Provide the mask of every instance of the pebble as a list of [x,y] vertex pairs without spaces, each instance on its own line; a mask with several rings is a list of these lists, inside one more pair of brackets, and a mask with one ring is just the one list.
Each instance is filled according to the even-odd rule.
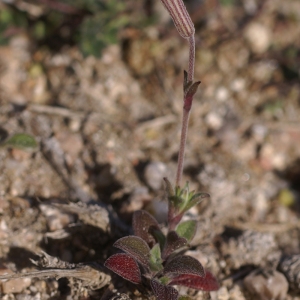
[[[19,279],[14,279],[8,280],[4,282],[0,282],[2,292],[5,294],[16,293],[20,293],[25,289],[31,285],[31,279],[29,278],[17,278]],[[3,269],[1,270],[0,271],[0,275],[3,275],[12,273],[12,271],[8,269]]]
[[146,166],[144,174],[144,177],[147,184],[150,188],[156,191],[161,189],[163,185],[163,178],[167,176],[167,168],[165,164],[161,162],[151,162]]
[[216,91],[216,99],[217,101],[222,102],[226,101],[228,99],[229,95],[228,89],[224,87],[219,87]]
[[245,79],[241,78],[235,78],[230,85],[231,90],[235,92],[240,92],[244,90],[246,85],[246,83]]
[[256,300],[282,300],[286,299],[288,290],[288,283],[285,277],[281,272],[275,271],[268,276],[264,276],[266,275],[256,272],[258,271],[254,271],[248,275],[244,280],[244,284],[250,293],[254,295]]
[[218,114],[214,112],[209,112],[211,113],[208,113],[205,119],[206,122],[209,127],[214,130],[217,130],[221,128],[223,124],[223,121],[222,117]]
[[264,53],[269,47],[271,43],[271,34],[268,28],[262,24],[256,22],[252,22],[246,29],[245,33],[245,37],[249,43],[252,51],[255,53],[260,54]]
[[69,225],[71,223],[75,221],[73,215],[66,213],[61,212],[59,209],[52,207],[48,205],[40,204],[40,208],[43,214],[45,215],[47,222],[48,227],[50,231],[54,231],[62,229]]

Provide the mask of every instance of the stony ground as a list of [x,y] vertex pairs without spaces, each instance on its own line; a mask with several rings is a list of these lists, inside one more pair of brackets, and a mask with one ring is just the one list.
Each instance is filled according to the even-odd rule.
[[[183,69],[187,67],[188,45],[178,35],[160,5],[154,5],[159,19],[156,24],[143,28],[126,28],[120,35],[120,43],[106,48],[100,58],[82,56],[77,46],[64,46],[57,52],[45,47],[35,47],[26,32],[14,35],[8,45],[0,46],[0,136],[2,140],[15,133],[25,132],[34,135],[40,146],[33,151],[5,148],[0,148],[0,274],[15,272],[29,273],[37,269],[29,259],[35,259],[43,251],[64,261],[74,263],[94,262],[101,266],[106,258],[113,253],[112,243],[118,238],[130,233],[131,216],[133,211],[147,208],[161,223],[165,221],[166,203],[162,201],[164,193],[162,179],[165,175],[174,182],[181,118]],[[236,6],[211,7],[208,2],[192,2],[189,8],[196,26],[196,78],[201,80],[201,91],[196,94],[191,116],[183,181],[189,181],[192,188],[210,193],[211,199],[190,212],[187,217],[199,220],[199,228],[189,254],[197,258],[218,277],[221,285],[220,291],[209,293],[182,290],[196,299],[258,299],[267,300],[300,299],[300,236],[299,232],[300,154],[300,2],[296,0],[281,1],[277,0],[263,1],[247,0]],[[1,299],[128,299],[146,299],[150,297],[118,278],[93,288],[91,284],[83,285],[80,280],[56,274],[56,278],[25,278],[1,282]]]

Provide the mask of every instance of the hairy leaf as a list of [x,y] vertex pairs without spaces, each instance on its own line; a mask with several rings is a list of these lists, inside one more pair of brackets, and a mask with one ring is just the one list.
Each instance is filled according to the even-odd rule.
[[201,81],[196,81],[198,82],[193,82],[188,88],[186,92],[186,97],[193,97],[195,94],[197,90],[199,85],[200,85]]
[[169,285],[180,285],[199,290],[206,291],[215,291],[219,289],[219,285],[217,280],[212,273],[206,270],[205,275],[205,277],[201,277],[196,275],[185,275],[187,274],[177,276],[170,281]]
[[170,286],[166,286],[161,283],[158,281],[153,279],[152,281],[151,279],[151,286],[154,294],[157,298],[159,300],[177,300],[179,295],[177,290]]
[[179,237],[177,233],[174,231],[172,231],[168,233],[162,255],[162,258],[165,259],[172,253],[175,251],[180,249],[188,245],[187,241],[185,238],[181,237]]
[[205,277],[205,271],[203,267],[200,262],[196,259],[192,257],[188,256],[185,256],[181,255],[183,256],[179,256],[167,263],[164,269],[164,273],[171,273],[175,275],[181,274],[196,275],[201,277]]
[[189,201],[185,206],[184,208],[184,212],[188,211],[189,209],[203,201],[206,198],[210,198],[210,195],[207,193],[197,193],[193,195]]
[[177,234],[182,237],[186,238],[188,242],[192,241],[196,233],[197,227],[197,222],[194,220],[189,220],[179,224],[176,229]]
[[157,244],[150,250],[150,269],[153,271],[159,271],[163,269],[161,255],[160,246],[161,245]]
[[184,69],[184,82],[183,86],[184,94],[185,96],[186,94],[193,83],[193,82],[188,80],[188,74]]
[[32,150],[36,148],[38,144],[37,143],[34,137],[31,135],[23,133],[17,133],[19,134],[15,134],[7,139],[4,143],[1,144],[1,146],[16,148],[24,150]]
[[155,239],[159,244],[161,248],[162,249],[165,244],[166,238],[164,234],[163,234],[161,230],[153,227],[150,227],[149,231]]
[[135,236],[126,236],[116,241],[114,244],[115,247],[120,249],[126,252],[132,256],[139,262],[144,265],[149,266],[150,249],[148,245],[144,240],[139,237]]
[[159,225],[157,221],[147,212],[143,210],[139,210],[139,211],[134,212],[133,217],[133,222],[132,220],[133,226],[134,234],[139,237],[143,239],[148,245],[152,246],[157,243],[155,239],[151,233],[153,230],[158,231],[160,231]]
[[115,273],[125,279],[133,283],[137,284],[141,282],[141,275],[139,267],[136,261],[130,256],[124,253],[120,253],[113,255],[106,260],[104,265]]
[[200,83],[202,82],[198,81],[197,82],[193,82],[191,86],[189,86],[184,94],[184,109],[188,111],[191,109],[194,95],[196,92]]

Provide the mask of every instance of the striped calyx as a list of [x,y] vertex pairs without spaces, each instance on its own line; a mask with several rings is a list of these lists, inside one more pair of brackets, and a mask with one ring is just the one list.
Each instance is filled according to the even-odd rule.
[[161,0],[163,4],[168,11],[171,16],[176,27],[180,35],[184,38],[188,38],[194,35],[195,30],[194,25],[187,10],[182,0]]

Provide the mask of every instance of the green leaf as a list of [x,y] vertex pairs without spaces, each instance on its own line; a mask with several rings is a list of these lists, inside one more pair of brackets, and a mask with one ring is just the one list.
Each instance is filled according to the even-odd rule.
[[140,237],[134,236],[126,236],[116,241],[114,244],[115,247],[120,249],[124,251],[129,254],[139,262],[144,265],[147,266],[149,265],[150,249],[146,242],[142,239]]
[[150,251],[150,269],[153,271],[159,271],[163,269],[161,255],[160,245],[158,244],[156,244]]
[[150,226],[149,231],[153,236],[155,239],[159,244],[161,249],[163,249],[163,248],[165,244],[166,238],[164,234],[163,234],[161,230],[154,227],[151,227]]
[[196,233],[197,227],[197,222],[194,220],[189,220],[179,224],[176,229],[177,234],[182,237],[186,238],[188,242],[192,241]]
[[164,285],[168,285],[168,283],[172,280],[170,278],[166,276],[163,276],[159,278],[160,283],[162,283]]
[[1,146],[8,147],[16,148],[24,150],[32,150],[36,149],[38,145],[34,137],[28,134],[22,133],[18,133],[20,134],[15,134],[7,139],[4,143],[1,144]]
[[184,212],[188,211],[189,209],[203,201],[206,198],[210,198],[210,195],[207,193],[200,193],[192,194],[193,192],[189,194],[189,199],[183,209]]
[[183,191],[185,188],[185,186],[182,190],[180,187],[176,187],[175,190],[172,185],[168,179],[166,178],[164,178],[164,179],[166,186],[166,191],[167,197],[169,204],[169,208],[170,206],[171,210],[178,210],[181,206],[184,201],[182,198]]

